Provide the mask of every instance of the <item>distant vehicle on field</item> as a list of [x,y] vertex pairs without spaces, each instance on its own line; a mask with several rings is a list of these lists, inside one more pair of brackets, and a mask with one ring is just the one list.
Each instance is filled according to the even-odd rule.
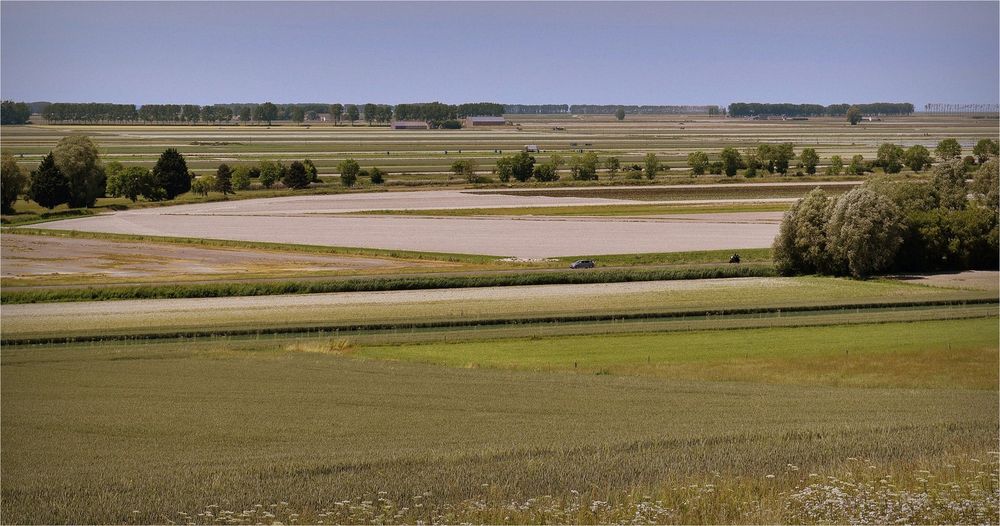
[[738,253],[730,257],[729,263],[733,264],[737,264],[740,263],[741,259]]
[[590,260],[578,260],[571,264],[570,267],[572,269],[593,268],[596,266],[594,261]]

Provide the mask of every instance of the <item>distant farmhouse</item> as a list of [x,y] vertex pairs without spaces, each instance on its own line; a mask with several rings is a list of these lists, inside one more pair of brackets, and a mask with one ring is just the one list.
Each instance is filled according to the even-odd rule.
[[393,121],[390,128],[397,130],[426,129],[429,129],[429,125],[426,121],[407,120],[405,121]]
[[470,116],[465,119],[465,126],[468,127],[501,126],[505,126],[507,123],[504,117],[500,116]]
[[332,114],[328,113],[317,113],[315,118],[321,122],[331,122],[333,121]]

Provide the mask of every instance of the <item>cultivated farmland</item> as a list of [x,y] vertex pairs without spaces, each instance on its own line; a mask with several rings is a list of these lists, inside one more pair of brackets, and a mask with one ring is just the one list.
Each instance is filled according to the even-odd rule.
[[[95,213],[43,216],[37,205],[17,202],[11,223],[44,223],[2,230],[2,514],[6,523],[285,523],[998,523],[998,273],[989,271],[852,280],[820,276],[778,277],[769,250],[785,209],[818,185],[835,196],[862,182],[848,177],[691,178],[685,164],[689,152],[789,141],[831,155],[872,157],[880,142],[932,145],[951,136],[966,146],[996,134],[996,120],[948,116],[902,116],[851,128],[842,120],[760,121],[699,117],[518,116],[515,125],[487,131],[397,131],[365,126],[29,126],[0,129],[4,147],[30,168],[66,133],[87,132],[101,146],[102,159],[149,167],[164,148],[177,147],[197,174],[212,173],[218,164],[311,158],[323,181],[304,191],[253,187],[234,196],[184,194],[173,204],[101,198]],[[637,164],[651,151],[671,168],[650,181],[601,176],[595,186],[571,181],[526,184],[468,183],[449,174],[455,159],[476,159],[485,178],[498,156],[539,144],[538,161],[583,150]],[[386,185],[342,189],[333,167],[347,157],[390,171]],[[576,259],[595,259],[597,269],[568,270]],[[923,182],[927,176],[905,172],[901,177]]]

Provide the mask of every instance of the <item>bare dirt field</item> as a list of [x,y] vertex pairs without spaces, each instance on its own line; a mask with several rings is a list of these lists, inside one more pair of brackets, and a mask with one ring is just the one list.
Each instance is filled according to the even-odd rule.
[[558,198],[539,196],[482,195],[448,190],[441,191],[296,197],[197,204],[137,210],[47,223],[45,228],[117,233],[206,238],[488,255],[529,258],[600,254],[671,252],[722,249],[764,248],[770,245],[777,232],[774,212],[703,214],[656,218],[583,218],[523,217],[518,218],[362,217],[339,216],[335,213],[371,210],[466,207],[535,206],[631,203],[635,202],[594,198]]
[[387,259],[362,257],[313,255],[260,250],[209,248],[157,243],[133,243],[85,239],[4,234],[2,246],[2,277],[24,279],[50,275],[125,277],[129,278],[162,277],[166,275],[234,275],[267,272],[297,274],[311,272],[347,270],[379,270],[403,267],[403,263]]
[[1000,291],[1000,271],[964,271],[962,272],[954,272],[922,275],[904,276],[900,278],[909,282],[933,286],[952,288],[958,288],[975,290]]

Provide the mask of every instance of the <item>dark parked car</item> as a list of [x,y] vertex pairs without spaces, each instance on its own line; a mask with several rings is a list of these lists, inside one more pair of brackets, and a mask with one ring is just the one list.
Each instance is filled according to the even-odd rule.
[[571,264],[570,268],[574,269],[589,268],[593,268],[596,266],[593,260],[578,260]]

